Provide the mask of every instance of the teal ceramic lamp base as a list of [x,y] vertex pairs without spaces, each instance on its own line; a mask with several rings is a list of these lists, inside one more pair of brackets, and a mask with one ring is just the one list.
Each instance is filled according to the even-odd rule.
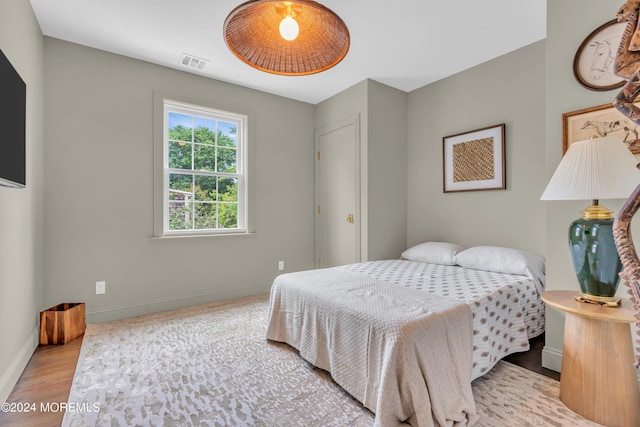
[[582,298],[590,302],[605,303],[614,302],[618,300],[615,296],[620,280],[619,274],[622,269],[622,264],[618,255],[613,235],[613,219],[611,211],[595,204],[582,212],[582,217],[571,224],[569,230],[569,244],[574,268],[582,293]]

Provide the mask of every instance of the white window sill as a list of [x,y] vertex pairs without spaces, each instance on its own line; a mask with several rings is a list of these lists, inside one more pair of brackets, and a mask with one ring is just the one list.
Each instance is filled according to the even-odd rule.
[[171,234],[160,236],[151,236],[150,239],[153,240],[170,240],[174,239],[195,238],[220,238],[239,237],[239,238],[251,236],[255,236],[257,234],[254,232],[239,232],[227,233],[221,232],[222,233],[192,234]]

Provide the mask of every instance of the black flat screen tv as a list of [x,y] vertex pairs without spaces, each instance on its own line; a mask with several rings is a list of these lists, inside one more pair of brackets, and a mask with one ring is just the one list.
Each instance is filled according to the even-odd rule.
[[0,49],[0,186],[16,188],[23,188],[26,184],[26,141],[25,137],[26,127],[26,85],[3,52]]

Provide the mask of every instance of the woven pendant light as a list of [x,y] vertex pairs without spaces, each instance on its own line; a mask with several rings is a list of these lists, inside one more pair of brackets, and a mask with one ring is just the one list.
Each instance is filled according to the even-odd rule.
[[[290,76],[314,74],[329,69],[341,61],[348,51],[350,42],[349,32],[343,20],[329,9],[315,1],[307,0],[298,0],[294,2],[252,0],[239,5],[227,17],[224,24],[224,35],[228,48],[244,62],[260,70],[271,73]],[[281,33],[281,25],[294,30],[292,35],[285,34],[287,28],[283,28]],[[286,41],[285,36],[291,39]]]

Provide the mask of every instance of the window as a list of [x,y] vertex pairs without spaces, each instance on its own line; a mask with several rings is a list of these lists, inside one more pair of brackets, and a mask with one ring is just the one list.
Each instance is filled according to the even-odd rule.
[[207,234],[241,232],[246,232],[245,203],[246,184],[244,172],[246,144],[245,140],[247,116],[182,103],[164,99],[163,128],[163,235],[184,234]]

